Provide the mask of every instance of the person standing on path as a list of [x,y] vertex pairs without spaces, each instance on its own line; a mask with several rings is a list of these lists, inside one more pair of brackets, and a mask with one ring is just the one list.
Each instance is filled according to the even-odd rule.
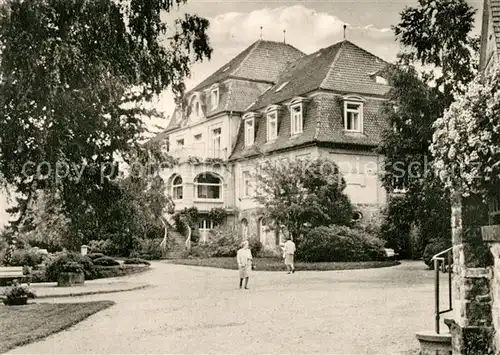
[[237,262],[239,270],[240,283],[239,285],[241,290],[243,284],[243,280],[245,280],[244,288],[248,290],[248,285],[249,275],[252,268],[252,260],[253,260],[251,252],[248,241],[244,241],[241,248],[237,251]]
[[284,262],[287,268],[288,272],[288,274],[293,273],[295,272],[294,261],[294,256],[296,249],[295,243],[292,241],[290,237],[287,237],[287,240],[284,245]]

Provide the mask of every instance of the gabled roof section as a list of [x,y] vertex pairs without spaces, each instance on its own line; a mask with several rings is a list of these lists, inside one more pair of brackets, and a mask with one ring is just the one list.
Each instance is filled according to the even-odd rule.
[[203,89],[213,84],[229,78],[237,78],[274,83],[283,70],[288,64],[297,60],[306,55],[296,48],[288,44],[281,42],[258,40],[250,46],[195,87],[190,92]]
[[269,105],[285,101],[296,96],[300,96],[319,89],[381,96],[385,95],[389,89],[388,85],[376,83],[373,77],[373,73],[382,71],[388,63],[350,42],[345,40],[306,56],[291,64],[286,68],[274,87],[269,90],[253,105],[248,109],[253,110],[260,109]]

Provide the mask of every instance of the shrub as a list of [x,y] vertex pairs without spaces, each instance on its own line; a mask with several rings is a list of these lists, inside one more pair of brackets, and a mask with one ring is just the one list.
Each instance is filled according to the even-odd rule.
[[103,266],[116,266],[120,265],[120,263],[114,259],[109,257],[103,256],[105,257],[96,258],[98,259],[93,260],[94,265]]
[[42,263],[43,259],[43,255],[32,249],[16,249],[13,253],[10,262],[7,264],[10,266],[27,266],[34,267]]
[[208,245],[204,244],[194,244],[191,248],[190,252],[190,256],[192,257],[199,258],[209,258],[210,256],[210,251]]
[[124,264],[141,265],[150,265],[150,262],[147,261],[143,259],[139,258],[129,258],[124,261]]
[[253,256],[255,257],[260,255],[261,252],[263,247],[262,243],[255,237],[253,237],[248,240],[249,242],[249,247]]
[[102,253],[99,252],[95,253],[91,253],[86,256],[93,260],[104,257],[106,256]]
[[235,256],[241,242],[241,239],[238,235],[236,229],[229,227],[216,227],[209,232],[208,241],[206,245],[207,250],[210,257],[233,257]]
[[434,239],[436,240],[431,240],[426,246],[423,253],[423,259],[425,263],[429,268],[433,269],[434,267],[432,260],[431,260],[433,256],[451,247],[451,240],[449,241],[442,239]]
[[[242,240],[238,233],[237,229],[230,227],[217,227],[211,230],[206,244],[195,244],[191,249],[190,255],[192,256],[205,258],[206,257],[235,257],[238,250],[241,246]],[[249,247],[253,256],[257,256],[262,249],[262,244],[257,238],[249,238]]]
[[94,254],[99,253],[105,255],[112,255],[115,249],[111,240],[106,240],[100,239],[102,240],[91,240],[88,244],[89,253]]
[[74,263],[79,264],[84,272],[86,279],[93,279],[93,271],[94,265],[92,261],[89,257],[76,253],[72,252],[64,252],[56,256],[47,266],[46,271],[47,279],[52,282],[57,281],[58,277],[61,272],[67,272],[66,270],[74,267]]
[[138,257],[149,260],[155,260],[163,258],[163,252],[160,246],[162,240],[161,238],[151,239],[145,239],[139,238],[135,240],[136,244],[134,250],[130,255],[130,257]]
[[306,235],[297,241],[298,248],[296,254],[298,259],[308,262],[326,262],[371,261],[382,260],[385,258],[384,245],[383,241],[376,237],[371,235],[360,229],[354,229],[344,226],[333,226],[327,227],[319,227],[309,230]]
[[30,275],[31,277],[31,282],[34,283],[39,283],[48,282],[46,271],[45,269],[41,269],[37,270],[32,270]]

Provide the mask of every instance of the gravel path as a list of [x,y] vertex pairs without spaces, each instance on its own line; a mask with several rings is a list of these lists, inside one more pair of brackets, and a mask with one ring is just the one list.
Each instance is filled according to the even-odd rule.
[[[69,302],[105,299],[117,301],[116,305],[94,315],[66,331],[56,334],[40,342],[13,350],[12,354],[40,354],[47,353],[70,354],[262,354],[318,353],[327,354],[413,354],[418,347],[415,332],[433,328],[433,273],[426,270],[423,262],[407,262],[395,267],[364,270],[287,273],[265,272],[253,272],[249,290],[238,290],[237,271],[176,265],[158,262],[153,264],[150,272],[134,276],[136,282],[154,284],[153,288],[122,293],[71,298],[45,299],[38,302]],[[446,299],[445,287],[443,287],[443,307]]]

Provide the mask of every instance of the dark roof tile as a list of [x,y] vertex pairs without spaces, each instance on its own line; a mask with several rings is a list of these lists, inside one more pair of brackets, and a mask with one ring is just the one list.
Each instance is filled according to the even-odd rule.
[[[274,87],[261,96],[257,102],[249,108],[250,111],[260,109],[272,104],[283,102],[297,96],[303,95],[318,89],[323,89],[343,92],[385,96],[390,86],[377,83],[370,75],[384,69],[388,63],[350,42],[345,40],[306,56],[288,66],[278,80]],[[277,91],[285,82],[286,84],[281,90]]]
[[305,54],[296,48],[286,43],[260,40],[254,43],[203,81],[194,88],[190,92],[198,91],[229,78],[234,77],[257,81],[271,82],[275,82],[278,77],[289,63],[297,60],[305,55]]

